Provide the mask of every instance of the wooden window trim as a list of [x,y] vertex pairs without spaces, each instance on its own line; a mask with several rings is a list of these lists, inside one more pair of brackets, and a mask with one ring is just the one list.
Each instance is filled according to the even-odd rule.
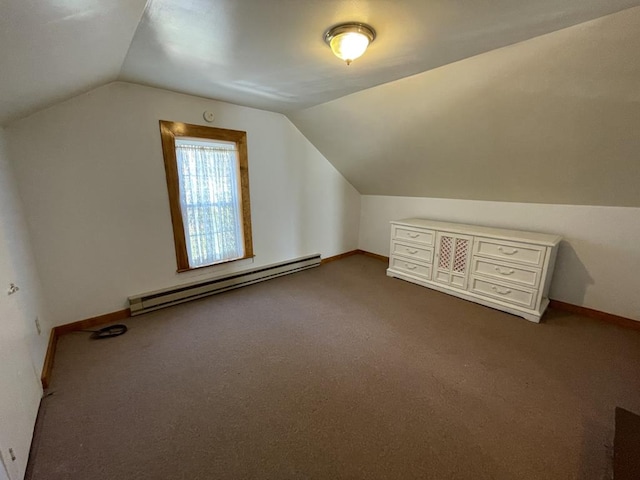
[[[246,132],[175,122],[160,120],[160,129],[168,192],[173,230],[178,272],[195,270],[254,257],[253,251],[250,204],[247,144]],[[195,267],[190,266],[187,252],[184,226],[180,203],[179,180],[176,157],[175,140],[180,137],[199,138],[209,140],[234,142],[237,148],[240,173],[240,188],[244,246],[244,256],[240,258],[218,262],[212,264]]]

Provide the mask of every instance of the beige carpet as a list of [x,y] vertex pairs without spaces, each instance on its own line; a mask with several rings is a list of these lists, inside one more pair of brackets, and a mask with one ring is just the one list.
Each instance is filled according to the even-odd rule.
[[31,480],[216,479],[603,479],[611,477],[615,406],[640,412],[640,333],[553,310],[538,324],[385,276],[385,263],[358,255],[317,268],[129,320],[130,332],[110,340],[90,341],[84,332],[60,338],[49,397],[43,400],[28,473]]

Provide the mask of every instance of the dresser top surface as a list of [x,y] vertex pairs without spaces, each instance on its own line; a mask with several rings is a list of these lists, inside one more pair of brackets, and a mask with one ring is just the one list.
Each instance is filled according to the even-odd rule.
[[407,218],[409,219],[395,220],[390,222],[393,224],[411,227],[426,228],[442,231],[471,235],[492,237],[507,240],[541,244],[551,246],[557,245],[563,238],[557,235],[523,231],[488,227],[474,225],[454,223],[438,221],[421,218]]

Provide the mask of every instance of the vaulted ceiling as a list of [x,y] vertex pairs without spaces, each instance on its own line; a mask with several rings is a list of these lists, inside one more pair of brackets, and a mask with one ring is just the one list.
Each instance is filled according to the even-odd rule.
[[362,194],[565,204],[579,204],[640,207],[640,34],[640,7],[636,7],[409,77],[288,114],[301,131]]
[[[640,0],[280,0],[4,0],[0,4],[0,126],[103,84],[119,80],[284,113],[361,194],[575,204],[640,206],[640,161],[640,114]],[[327,28],[345,20],[371,23],[379,35],[365,55],[348,67],[332,55],[322,38]]]
[[[62,100],[118,79],[280,112],[290,112],[331,101],[346,95],[621,10],[640,4],[640,0],[495,0],[488,2],[469,0],[147,0],[4,0],[0,5],[0,125]],[[367,54],[348,68],[332,55],[322,40],[323,32],[333,24],[351,19],[372,24],[379,35]]]

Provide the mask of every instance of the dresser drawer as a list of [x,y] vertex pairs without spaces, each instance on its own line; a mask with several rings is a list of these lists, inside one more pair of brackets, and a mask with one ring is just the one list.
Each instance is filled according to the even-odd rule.
[[545,255],[545,247],[541,246],[526,244],[483,238],[477,238],[474,242],[474,254],[485,257],[534,266],[540,266],[543,264]]
[[494,298],[513,304],[528,308],[533,308],[535,304],[537,291],[518,286],[507,286],[472,276],[470,290],[476,293]]
[[472,269],[470,273],[493,278],[503,282],[514,283],[534,288],[538,286],[540,282],[541,270],[537,268],[529,267],[497,261],[480,257],[474,257],[472,263]]
[[419,277],[429,280],[431,277],[431,266],[417,263],[407,260],[396,257],[391,257],[390,264],[391,269],[403,272]]
[[397,225],[392,225],[392,239],[409,241],[426,245],[433,246],[435,239],[435,232],[431,230],[413,229]]
[[408,243],[404,243],[394,240],[392,243],[392,255],[398,255],[409,258],[413,258],[421,262],[432,263],[433,259],[433,249],[429,247],[419,246]]

